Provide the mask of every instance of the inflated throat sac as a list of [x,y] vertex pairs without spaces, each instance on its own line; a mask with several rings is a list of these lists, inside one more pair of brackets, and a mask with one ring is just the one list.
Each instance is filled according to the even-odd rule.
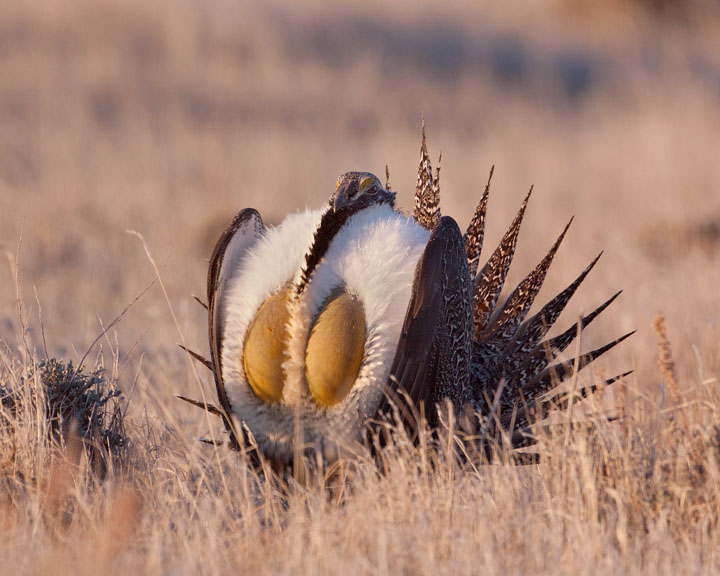
[[261,306],[246,334],[243,353],[243,363],[247,380],[251,388],[257,397],[267,403],[276,403],[281,400],[284,383],[284,376],[282,365],[285,359],[285,353],[287,338],[289,286],[269,297]]
[[313,325],[306,350],[305,359],[305,374],[310,395],[319,406],[330,407],[339,403],[347,396],[356,380],[363,360],[366,335],[366,324],[364,311],[362,305],[356,297],[345,292],[335,291],[324,304]]
[[[357,379],[363,359],[366,334],[366,322],[362,305],[356,297],[338,289],[329,296],[321,308],[313,323],[305,352],[305,377],[310,395],[318,406],[330,407],[340,403],[349,393]],[[287,287],[270,296],[259,309],[246,334],[243,353],[243,364],[248,383],[256,396],[265,403],[279,403],[282,398],[285,376],[282,366],[286,358],[288,335],[288,303],[291,288]]]

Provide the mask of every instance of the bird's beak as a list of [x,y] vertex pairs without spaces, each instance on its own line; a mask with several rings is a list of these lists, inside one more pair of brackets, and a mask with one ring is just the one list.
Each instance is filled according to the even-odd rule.
[[333,204],[333,211],[336,213],[349,204],[347,192],[348,183],[342,183],[337,189],[334,195]]

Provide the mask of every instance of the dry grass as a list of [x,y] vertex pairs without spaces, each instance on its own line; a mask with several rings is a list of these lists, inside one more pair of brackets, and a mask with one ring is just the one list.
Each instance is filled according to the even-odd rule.
[[[42,0],[31,3],[0,3],[0,243],[11,258],[0,280],[0,386],[36,399],[12,415],[5,401],[0,432],[0,573],[227,573],[449,573],[712,573],[720,570],[719,411],[720,213],[718,17],[712,3],[622,3],[604,12],[588,1],[499,9],[495,3],[398,6],[308,3],[301,11],[279,2]],[[635,373],[597,404],[577,403],[574,412],[594,425],[576,425],[568,436],[564,418],[543,443],[546,458],[539,467],[473,466],[459,463],[443,449],[428,454],[401,443],[388,452],[383,475],[368,457],[346,467],[343,488],[289,488],[252,473],[240,456],[196,442],[200,436],[223,435],[218,424],[172,398],[172,393],[213,395],[207,373],[196,373],[175,343],[206,349],[204,314],[189,295],[202,293],[210,245],[236,209],[254,205],[271,223],[306,204],[317,205],[328,197],[338,174],[351,168],[382,173],[387,162],[402,205],[411,206],[421,111],[426,113],[431,153],[443,152],[443,209],[465,224],[495,163],[487,242],[496,243],[531,183],[536,185],[511,282],[535,264],[572,214],[577,216],[540,299],[565,286],[601,248],[607,252],[565,315],[565,327],[621,287],[626,292],[583,338],[586,348],[637,327],[638,334],[579,379],[583,382],[633,369]],[[168,297],[155,285],[91,348],[86,365],[113,361],[105,377],[122,390],[127,453],[101,482],[76,439],[51,434],[40,378],[31,375],[47,356],[80,363],[91,343],[156,275],[140,243],[127,229],[141,231],[157,262]],[[606,424],[598,415],[615,402],[622,419]],[[661,6],[651,17],[644,6]]]
[[[396,573],[429,574],[442,570],[475,573],[480,567],[491,573],[625,572],[680,573],[714,572],[720,566],[718,513],[720,509],[720,399],[709,383],[696,383],[690,391],[697,400],[658,408],[655,402],[638,397],[619,422],[607,423],[598,404],[587,405],[584,423],[574,423],[566,443],[566,423],[557,425],[543,440],[544,463],[535,467],[483,466],[460,462],[445,431],[436,446],[424,450],[400,440],[384,452],[379,466],[369,455],[344,464],[339,474],[303,487],[274,480],[252,470],[240,454],[195,443],[184,434],[182,423],[167,414],[156,420],[137,418],[127,421],[132,460],[101,483],[85,453],[42,433],[43,417],[32,412],[10,416],[12,428],[1,437],[0,461],[4,567],[14,573],[83,573],[140,571],[144,573],[211,573],[241,571],[256,573]],[[25,394],[34,395],[40,382],[31,379],[17,384]]]

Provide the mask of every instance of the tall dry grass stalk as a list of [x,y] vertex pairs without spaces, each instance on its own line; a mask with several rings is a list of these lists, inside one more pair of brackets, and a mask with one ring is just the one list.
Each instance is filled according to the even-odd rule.
[[659,358],[659,362],[663,378],[666,385],[669,390],[672,401],[679,413],[686,435],[690,437],[690,428],[688,419],[677,382],[675,371],[675,364],[672,355],[670,342],[667,333],[665,318],[661,315],[656,318],[654,325],[654,329],[658,339]]

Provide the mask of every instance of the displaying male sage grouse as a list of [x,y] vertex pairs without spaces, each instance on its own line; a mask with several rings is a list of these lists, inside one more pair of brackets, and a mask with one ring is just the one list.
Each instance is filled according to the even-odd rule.
[[[576,324],[555,338],[542,340],[599,257],[594,259],[571,284],[533,316],[525,319],[568,226],[538,265],[499,306],[498,301],[512,258],[529,194],[498,247],[479,271],[478,263],[483,241],[489,182],[464,236],[453,219],[440,214],[438,173],[433,174],[423,136],[413,218],[395,209],[395,195],[369,172],[349,172],[340,176],[328,206],[288,216],[279,226],[267,228],[254,208],[240,211],[221,236],[212,255],[208,277],[209,335],[212,361],[203,360],[214,373],[220,407],[200,405],[223,417],[234,447],[251,443],[262,455],[277,463],[290,464],[301,445],[303,454],[319,453],[327,463],[355,450],[364,440],[369,423],[388,411],[411,423],[422,413],[431,426],[437,424],[439,407],[449,399],[470,428],[473,420],[487,438],[502,428],[515,447],[529,443],[529,423],[545,413],[548,392],[577,367],[581,368],[630,335],[626,335],[577,359],[549,365],[577,336]],[[619,292],[581,321],[587,327],[617,296]]]

